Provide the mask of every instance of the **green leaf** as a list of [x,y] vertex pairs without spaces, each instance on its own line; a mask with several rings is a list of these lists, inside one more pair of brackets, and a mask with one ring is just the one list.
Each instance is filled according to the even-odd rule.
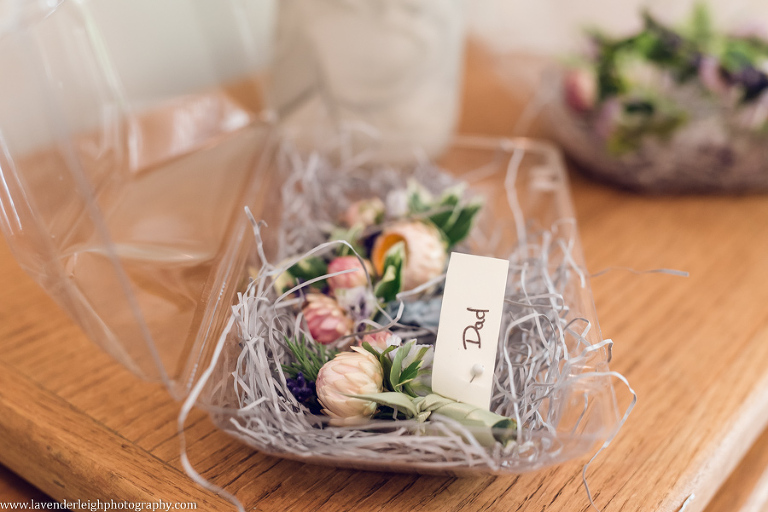
[[293,277],[307,281],[327,274],[327,264],[322,259],[315,257],[308,257],[301,260],[288,269],[288,271]]
[[402,386],[409,383],[418,377],[419,371],[423,361],[419,360],[415,360],[406,368],[401,371],[399,378],[399,384]]
[[616,63],[617,48],[606,39],[602,38],[597,41],[600,46],[598,54],[598,60],[596,66],[599,94],[599,100],[602,101],[610,97],[618,95],[625,92],[627,87],[618,70]]
[[[367,254],[364,248],[360,245],[359,241],[364,229],[362,225],[355,225],[347,229],[339,227],[335,228],[330,235],[330,240],[343,240],[350,244],[358,254],[363,255]],[[337,250],[337,254],[340,256],[344,256],[353,255],[353,251],[348,246],[341,244]]]
[[403,389],[406,393],[414,397],[430,395],[433,391],[431,387],[419,381],[414,381],[404,384]]
[[425,355],[426,355],[429,350],[430,346],[422,346],[422,347],[417,354],[416,357],[415,361],[421,361]]
[[385,388],[391,391],[395,391],[390,379],[392,364],[388,354],[393,351],[397,347],[393,346],[389,346],[389,347],[379,354],[379,360],[382,367],[383,373],[383,384]]
[[432,198],[428,191],[420,184],[415,180],[409,180],[407,193],[409,214],[418,214],[426,212],[431,208]]
[[416,340],[413,340],[399,347],[392,363],[392,367],[390,371],[390,381],[394,391],[400,391],[401,386],[401,382],[400,378],[402,370],[402,364],[405,357],[407,356]]
[[505,418],[492,425],[492,433],[495,439],[504,445],[505,445],[510,441],[515,441],[517,434],[517,428],[516,423],[513,419]]
[[383,351],[379,353],[379,357],[382,358],[384,357],[382,356],[388,356],[388,354],[397,348],[396,346],[392,345],[390,345]]
[[420,397],[419,396],[419,392],[418,394],[412,385],[412,380],[411,382],[407,382],[403,383],[402,390],[404,393],[414,398]]
[[435,393],[414,400],[420,412],[421,411],[434,411],[444,406],[457,403],[456,401],[442,396]]
[[[453,419],[467,426],[482,428],[473,432],[474,437],[483,444],[492,444],[496,441],[505,444],[516,438],[516,424],[514,420],[499,415],[484,409],[468,404],[456,401],[433,393],[424,397],[417,398],[412,401],[419,413],[426,412],[436,413]],[[489,429],[484,431],[481,429]]]
[[476,215],[482,207],[482,202],[476,201],[461,209],[455,221],[449,230],[445,232],[446,237],[450,248],[454,246],[466,238],[469,234],[473,225],[473,222]]
[[379,360],[380,354],[381,353],[374,348],[367,342],[362,342],[362,347],[367,351],[373,355]]
[[445,193],[439,202],[432,208],[440,211],[429,217],[429,220],[437,226],[440,230],[445,231],[453,224],[457,215],[457,208],[460,202],[461,192],[459,188],[454,187]]
[[405,253],[405,243],[401,241],[396,243],[385,253],[382,277],[374,289],[374,294],[385,302],[390,302],[395,300],[402,287],[402,270],[404,265]]
[[409,418],[415,418],[419,413],[411,398],[402,393],[396,392],[384,392],[382,393],[363,395],[350,395],[351,397],[372,401],[380,405],[386,406],[396,410],[404,414]]
[[709,10],[706,4],[702,2],[697,2],[694,7],[690,22],[690,28],[691,38],[705,50],[709,50],[708,47],[714,36],[714,31]]

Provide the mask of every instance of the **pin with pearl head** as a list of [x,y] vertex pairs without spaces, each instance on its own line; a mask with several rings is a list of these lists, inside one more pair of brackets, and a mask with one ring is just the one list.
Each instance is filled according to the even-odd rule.
[[484,370],[484,366],[479,363],[475,363],[472,367],[470,372],[472,377],[471,376],[470,383],[476,378],[479,377],[483,374]]

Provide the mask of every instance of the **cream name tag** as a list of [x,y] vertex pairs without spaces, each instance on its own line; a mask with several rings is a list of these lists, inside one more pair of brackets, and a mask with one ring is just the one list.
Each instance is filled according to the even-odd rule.
[[490,404],[497,351],[509,265],[507,260],[457,253],[452,253],[448,267],[436,342],[432,374],[432,389],[437,394],[489,410]]

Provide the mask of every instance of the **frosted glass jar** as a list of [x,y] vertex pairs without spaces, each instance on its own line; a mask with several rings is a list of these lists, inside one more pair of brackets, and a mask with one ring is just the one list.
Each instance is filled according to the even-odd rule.
[[413,159],[416,147],[432,156],[438,154],[446,147],[454,130],[458,116],[464,41],[464,0],[284,0],[280,5],[274,63],[272,71],[271,102],[281,120],[286,134],[299,137],[307,145],[322,146],[329,130],[352,130],[368,148],[374,138],[378,160],[399,161]]

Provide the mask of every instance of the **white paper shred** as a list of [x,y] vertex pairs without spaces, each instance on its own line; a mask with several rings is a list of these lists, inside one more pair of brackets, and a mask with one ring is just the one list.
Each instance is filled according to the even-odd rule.
[[[278,296],[272,282],[300,258],[331,253],[346,241],[328,241],[329,233],[350,202],[373,195],[385,198],[389,192],[406,187],[406,178],[414,178],[437,194],[458,180],[425,160],[409,172],[379,164],[369,164],[364,154],[349,155],[339,160],[314,153],[306,156],[286,146],[280,153],[280,163],[285,172],[280,225],[268,226],[251,218],[257,242],[259,272],[232,308],[232,317],[209,366],[186,401],[179,420],[180,433],[190,410],[200,398],[216,423],[233,436],[258,450],[288,458],[329,462],[336,465],[410,471],[515,473],[531,471],[589,453],[599,443],[606,447],[632,410],[619,411],[612,383],[617,378],[629,387],[624,377],[608,370],[612,341],[589,342],[590,320],[570,310],[573,290],[586,286],[587,275],[571,255],[576,242],[575,219],[560,219],[554,226],[544,227],[529,223],[518,203],[515,182],[524,151],[517,148],[510,157],[505,184],[519,243],[508,257],[510,268],[492,399],[492,411],[517,421],[517,442],[487,447],[476,440],[472,428],[435,414],[427,422],[375,420],[363,426],[332,426],[326,417],[312,415],[290,394],[281,365],[290,361],[284,338],[309,337],[299,308],[306,283]],[[395,331],[402,339],[433,334],[399,323],[406,302],[440,284],[442,276],[421,289],[399,295],[400,307],[380,324],[366,320],[366,326]],[[484,236],[482,243],[491,243],[501,229],[510,229],[509,219],[502,219],[498,226],[474,230],[470,236]],[[278,246],[270,260],[263,236],[272,229]],[[183,453],[184,469],[198,482],[212,489],[193,469]],[[340,347],[354,341],[348,338],[337,341]],[[488,169],[480,168],[473,174],[485,176]]]

